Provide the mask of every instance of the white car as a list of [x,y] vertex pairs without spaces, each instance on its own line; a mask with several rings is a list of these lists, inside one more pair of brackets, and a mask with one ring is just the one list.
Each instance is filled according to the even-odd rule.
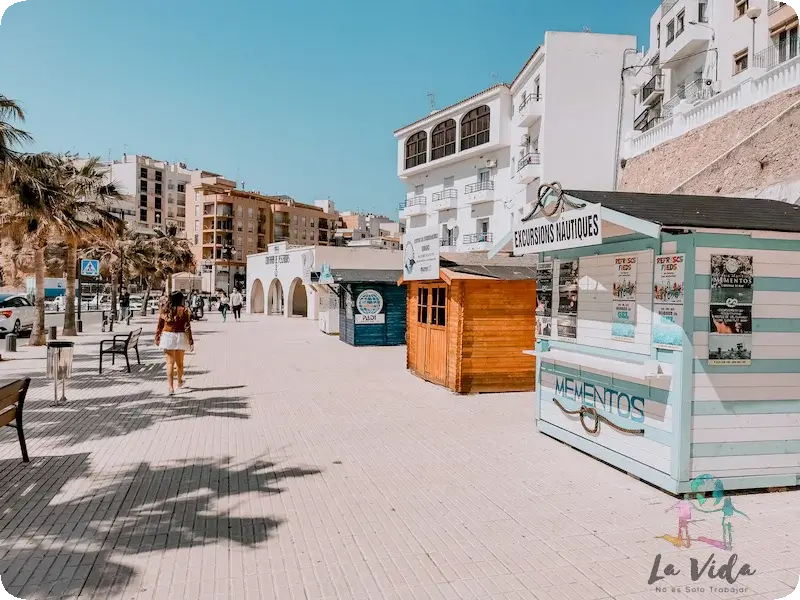
[[4,336],[9,333],[14,333],[18,335],[24,330],[32,331],[34,323],[35,313],[35,308],[30,303],[26,297],[22,295],[6,294],[0,294],[0,336]]

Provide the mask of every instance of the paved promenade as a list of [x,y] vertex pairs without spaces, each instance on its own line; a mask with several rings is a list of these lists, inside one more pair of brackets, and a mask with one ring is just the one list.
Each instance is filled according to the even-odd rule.
[[[29,373],[35,380],[25,410],[31,464],[22,464],[14,430],[0,430],[0,577],[6,590],[21,598],[374,600],[529,599],[782,598],[796,588],[800,571],[800,492],[735,495],[735,506],[750,518],[734,519],[735,573],[747,562],[757,574],[740,576],[734,587],[704,574],[693,584],[689,558],[698,557],[701,567],[713,552],[717,569],[732,555],[696,541],[691,549],[677,549],[660,536],[676,533],[674,498],[534,431],[531,393],[459,397],[415,378],[405,371],[405,348],[353,348],[320,333],[315,322],[246,315],[243,323],[222,323],[216,313],[195,328],[197,354],[188,356],[188,389],[169,398],[159,352],[152,346],[153,318],[137,319],[144,327],[142,364],[129,375],[119,365],[97,376],[97,341],[109,335],[92,331],[80,337],[74,375],[67,388],[68,407],[51,408],[52,389],[43,378],[45,350],[24,348],[11,361],[0,363],[0,382]],[[691,525],[703,535],[722,536],[718,513]],[[671,562],[679,574],[648,584],[658,554],[660,576]]]

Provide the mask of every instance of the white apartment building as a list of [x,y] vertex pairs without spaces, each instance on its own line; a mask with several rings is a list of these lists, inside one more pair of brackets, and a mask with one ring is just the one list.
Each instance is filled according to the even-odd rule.
[[752,105],[800,84],[800,59],[798,55],[798,18],[793,8],[775,0],[664,0],[650,19],[650,50],[640,55],[639,65],[626,72],[626,87],[635,97],[635,117],[625,125],[623,157],[632,158],[730,112]]
[[540,182],[560,181],[566,188],[614,190],[619,156],[620,123],[626,109],[621,75],[628,57],[636,57],[636,40],[634,36],[581,33],[546,32],[544,44],[535,51],[511,84],[496,85],[395,131],[398,147],[398,176],[407,186],[407,196],[400,206],[400,218],[406,220],[408,229],[437,225],[441,227],[442,252],[487,250],[510,229],[513,214],[535,199]]
[[138,229],[145,230],[175,226],[179,235],[183,235],[186,227],[186,189],[191,180],[193,171],[184,164],[156,160],[148,156],[123,154],[123,159],[104,163],[109,169],[109,178],[117,184],[120,191],[126,198],[125,202],[121,203],[117,212]]

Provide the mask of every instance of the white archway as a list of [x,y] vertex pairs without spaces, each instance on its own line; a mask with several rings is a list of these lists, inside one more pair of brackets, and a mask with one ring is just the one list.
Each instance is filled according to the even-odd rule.
[[268,293],[268,297],[267,314],[272,315],[283,315],[285,304],[283,288],[280,279],[276,278],[271,281]]
[[308,296],[306,287],[300,278],[295,278],[290,285],[288,303],[289,316],[295,316],[308,317]]
[[263,314],[265,310],[265,302],[263,285],[260,279],[254,279],[252,291],[248,294],[251,298],[250,303],[250,314]]

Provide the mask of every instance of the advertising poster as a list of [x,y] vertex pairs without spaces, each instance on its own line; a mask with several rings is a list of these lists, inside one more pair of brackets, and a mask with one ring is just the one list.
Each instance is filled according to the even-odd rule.
[[636,293],[637,261],[637,256],[619,256],[615,258],[615,276],[612,288],[613,301],[627,300],[635,301]]
[[633,301],[613,301],[612,332],[612,338],[621,341],[634,341],[635,336],[636,310],[636,303]]
[[684,337],[683,324],[685,288],[685,254],[656,255],[655,262],[654,285],[653,289],[654,305],[653,344],[657,348],[678,351],[682,350]]
[[753,262],[753,257],[744,255],[711,255],[710,320],[709,347],[709,365],[750,365],[752,358]]
[[536,317],[536,334],[537,338],[551,338],[552,322],[553,286],[553,263],[539,263],[537,266],[537,283],[536,294],[537,298]]
[[416,229],[403,235],[402,241],[404,254],[403,261],[403,276],[406,281],[427,280],[439,280],[440,254],[440,232],[439,225]]
[[381,295],[377,290],[369,289],[361,292],[356,299],[355,306],[358,311],[354,319],[356,324],[380,324],[385,323],[385,315],[382,311],[384,306],[384,302]]
[[567,261],[559,263],[558,284],[558,307],[556,320],[558,337],[570,340],[576,339],[577,335],[578,297],[579,267],[579,261]]

